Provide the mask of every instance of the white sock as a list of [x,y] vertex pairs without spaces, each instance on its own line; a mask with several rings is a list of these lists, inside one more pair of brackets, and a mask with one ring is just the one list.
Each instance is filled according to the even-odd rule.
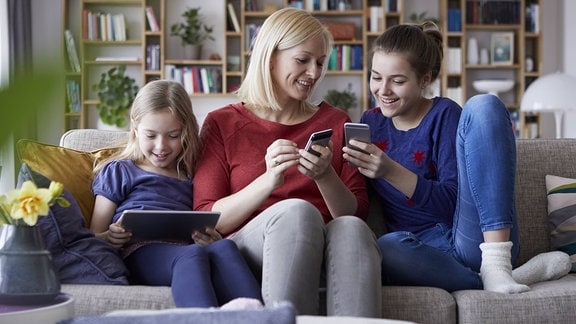
[[241,297],[234,299],[221,306],[220,309],[225,310],[253,310],[263,308],[263,304],[258,299],[242,297]]
[[512,275],[515,281],[522,284],[529,285],[539,282],[557,279],[569,273],[571,269],[571,263],[569,255],[560,251],[555,251],[551,252],[543,253],[537,255],[518,268],[512,271]]
[[527,286],[516,282],[512,277],[511,254],[512,242],[508,241],[509,242],[499,242],[483,243],[479,245],[482,252],[482,259],[480,273],[484,288],[484,290],[503,293],[522,293],[531,289]]

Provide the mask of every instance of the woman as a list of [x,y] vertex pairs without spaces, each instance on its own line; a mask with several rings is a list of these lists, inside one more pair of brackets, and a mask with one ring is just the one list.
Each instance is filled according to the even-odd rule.
[[[287,7],[274,13],[263,24],[255,40],[246,77],[238,91],[241,102],[229,105],[208,114],[200,134],[205,148],[196,172],[194,196],[195,209],[219,211],[222,215],[215,229],[236,242],[253,270],[262,281],[262,293],[265,303],[283,300],[291,301],[301,314],[315,314],[318,310],[318,291],[324,257],[327,291],[327,314],[334,315],[380,317],[380,257],[373,233],[361,218],[366,215],[368,204],[364,178],[355,169],[348,166],[339,153],[344,142],[343,124],[350,120],[345,113],[325,103],[314,105],[308,100],[325,71],[332,45],[332,35],[318,20],[305,11]],[[302,150],[312,132],[333,128],[332,141],[325,147],[317,145],[312,147],[319,155]]]

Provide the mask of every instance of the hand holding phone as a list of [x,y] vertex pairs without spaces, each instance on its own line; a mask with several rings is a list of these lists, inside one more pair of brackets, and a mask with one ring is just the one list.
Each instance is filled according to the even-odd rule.
[[[367,143],[371,143],[370,129],[368,124],[358,123],[345,123],[344,125],[346,146],[352,149],[368,154],[369,153],[365,151],[356,146],[349,144],[349,141],[353,139],[359,141]],[[349,163],[352,167],[358,167],[350,162]]]
[[321,156],[318,152],[313,150],[312,147],[314,145],[318,145],[326,147],[327,146],[333,133],[333,129],[328,129],[322,131],[316,132],[312,134],[311,135],[306,145],[305,150],[306,151],[311,153],[317,156]]

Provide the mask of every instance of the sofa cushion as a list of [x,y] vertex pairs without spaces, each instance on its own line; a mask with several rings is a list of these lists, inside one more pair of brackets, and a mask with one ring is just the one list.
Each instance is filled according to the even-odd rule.
[[[127,278],[128,272],[126,267],[114,248],[94,235],[90,230],[85,227],[84,219],[77,203],[73,196],[64,188],[63,195],[70,203],[69,207],[62,207],[57,204],[52,205],[47,216],[39,218],[37,225],[41,232],[46,248],[51,253],[54,265],[62,283],[105,284],[119,284],[124,285],[128,284]],[[44,176],[30,169],[27,165],[23,163],[18,178],[19,185],[28,180],[32,181],[39,187],[49,187],[51,180]]]
[[61,182],[64,186],[76,199],[84,217],[86,224],[90,224],[94,202],[94,196],[91,189],[93,177],[93,166],[95,161],[99,159],[104,158],[119,149],[117,148],[106,148],[97,150],[90,152],[85,152],[42,143],[31,140],[24,139],[17,142],[17,150],[20,161],[26,164],[32,169],[52,180]]
[[531,286],[531,291],[517,294],[507,294],[478,290],[465,290],[452,292],[458,306],[458,323],[574,323],[574,314],[576,314],[576,275],[570,274],[558,280],[540,282]]
[[551,245],[552,249],[560,250],[570,255],[572,262],[572,272],[576,272],[576,179],[562,177],[551,175],[546,175],[546,183],[548,202],[548,218],[551,234]]

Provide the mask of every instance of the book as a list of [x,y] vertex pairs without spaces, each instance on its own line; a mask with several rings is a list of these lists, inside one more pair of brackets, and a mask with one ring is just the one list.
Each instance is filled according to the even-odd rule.
[[228,14],[235,32],[239,32],[241,31],[237,15],[236,14],[235,9],[232,3],[228,3],[227,7],[228,9]]
[[153,7],[149,6],[147,6],[146,9],[146,14],[149,27],[151,31],[156,32],[160,30],[159,27],[155,14]]
[[73,72],[80,72],[80,66],[79,59],[76,48],[74,39],[71,31],[69,30],[65,30],[65,39],[68,57],[68,59],[70,67]]

